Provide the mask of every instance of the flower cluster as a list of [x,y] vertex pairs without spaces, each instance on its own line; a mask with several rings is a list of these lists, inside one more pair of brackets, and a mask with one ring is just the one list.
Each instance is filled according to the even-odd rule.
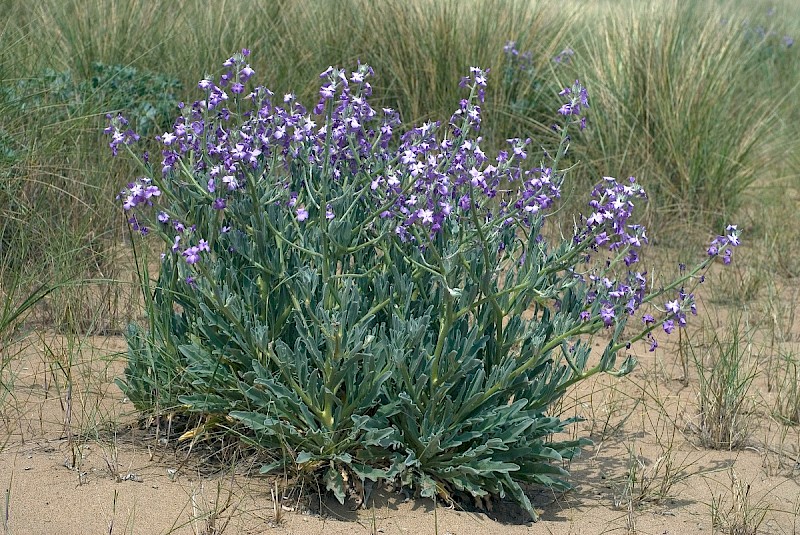
[[[317,214],[331,222],[343,208],[336,194],[346,176],[369,176],[369,187],[363,191],[362,201],[380,212],[378,220],[402,241],[422,247],[451,226],[482,225],[486,235],[493,235],[510,226],[534,224],[559,197],[563,176],[550,165],[529,165],[530,139],[509,138],[508,148],[491,157],[484,152],[479,135],[488,71],[473,67],[459,84],[470,91],[445,125],[434,121],[409,130],[395,140],[402,126],[398,112],[385,107],[378,111],[370,106],[372,68],[361,64],[353,73],[331,67],[322,72],[319,99],[310,113],[291,93],[277,98],[271,90],[259,86],[247,89],[254,72],[247,62],[249,51],[244,50],[225,61],[225,71],[216,81],[207,76],[197,84],[206,97],[187,105],[180,104],[181,113],[170,131],[156,137],[162,146],[161,174],[132,185],[119,196],[127,211],[148,204],[161,192],[152,180],[170,189],[183,186],[196,191],[220,215],[224,225],[226,209],[244,195],[249,183],[282,175],[283,202],[300,225],[317,221]],[[213,241],[190,245],[184,237],[186,210],[166,205],[157,213],[157,227],[171,245],[170,250],[193,265],[214,248]],[[563,91],[569,111],[568,123],[579,119],[589,104],[585,89],[578,82]],[[328,175],[326,200],[319,201],[295,171],[301,168],[322,170]],[[120,130],[125,118],[115,118],[106,132],[113,135],[112,149],[135,140],[134,134]],[[143,232],[151,230],[137,221],[136,228]]]
[[[686,291],[685,287],[681,285],[676,299],[668,300],[664,305],[664,318],[661,323],[665,334],[671,334],[676,327],[682,328],[687,325],[686,311],[688,311],[693,315],[697,315],[697,306],[694,293]],[[718,236],[713,239],[707,250],[708,260],[694,269],[692,273],[686,275],[686,265],[680,264],[680,272],[685,280],[692,280],[698,272],[716,258],[721,257],[724,264],[731,263],[732,248],[740,245],[740,232],[736,225],[727,225],[725,236]],[[650,314],[645,314],[641,319],[646,326],[654,325],[656,319]],[[650,352],[659,346],[648,328],[647,337],[650,343]],[[700,283],[704,282],[705,277],[701,275],[696,279]]]
[[[533,61],[533,55],[531,51],[520,52],[515,41],[508,41],[503,48],[504,54],[509,65],[515,70],[526,72],[531,72],[534,70]],[[576,53],[571,47],[567,47],[552,58],[552,62],[556,64],[568,64]]]
[[557,64],[566,64],[570,62],[575,53],[573,49],[569,47],[567,47],[554,57],[553,57],[552,61]]
[[626,183],[621,183],[612,177],[604,177],[603,181],[593,188],[589,205],[592,212],[582,221],[583,226],[577,229],[573,240],[584,254],[583,261],[588,265],[594,255],[621,257],[628,271],[621,281],[611,278],[609,270],[613,263],[610,259],[602,261],[599,270],[595,269],[586,274],[576,273],[576,277],[592,285],[586,299],[586,308],[581,315],[583,321],[590,321],[598,314],[607,328],[619,318],[619,314],[634,315],[644,300],[647,290],[646,272],[633,271],[631,267],[639,261],[639,249],[648,242],[645,229],[642,225],[628,223],[637,200],[646,200],[646,195],[642,187],[631,176]]
[[[263,170],[269,158],[278,155],[282,167],[288,169],[299,162],[328,168],[334,182],[349,174],[371,173],[370,192],[376,206],[382,206],[381,218],[395,220],[395,233],[403,240],[417,241],[416,228],[424,229],[423,235],[434,235],[442,231],[445,220],[468,216],[470,210],[482,210],[482,219],[507,219],[518,213],[529,223],[536,214],[549,207],[560,192],[559,178],[548,168],[523,169],[530,140],[509,139],[509,150],[501,151],[492,162],[481,148],[481,138],[472,136],[480,127],[487,72],[475,67],[461,82],[462,86],[471,85],[472,95],[462,101],[447,125],[451,137],[440,140],[441,123],[427,123],[404,134],[398,149],[390,150],[389,145],[400,124],[399,113],[386,107],[379,114],[369,105],[371,68],[363,65],[349,75],[345,71],[331,68],[320,74],[324,82],[319,91],[320,98],[310,115],[291,93],[284,96],[282,104],[274,105],[270,90],[258,87],[246,97],[257,106],[238,131],[217,129],[209,136],[207,121],[208,111],[215,110],[217,120],[229,121],[230,111],[220,105],[228,98],[223,86],[234,79],[243,80],[252,76],[252,69],[243,63],[244,54],[231,58],[225,65],[236,69],[222,75],[219,85],[205,78],[198,86],[207,92],[208,98],[194,103],[190,113],[177,121],[173,132],[167,132],[158,138],[164,146],[162,173],[167,176],[186,153],[205,153],[207,157],[194,163],[193,173],[208,177],[205,188],[213,198],[214,208],[224,210],[230,196],[244,187],[248,179]],[[306,222],[317,203],[305,201],[302,188],[287,183],[289,199],[285,203],[295,212],[297,221]],[[387,164],[380,170],[362,168],[364,163],[377,154]],[[334,204],[325,203],[325,219],[334,219],[336,210]],[[519,183],[514,189],[499,190],[501,184]],[[494,198],[499,198],[499,209],[493,211]]]
[[731,247],[736,247],[740,244],[739,231],[736,225],[728,225],[726,229],[726,235],[722,236],[721,235],[714,238],[707,249],[707,254],[712,257],[722,254],[723,264],[730,264],[731,261],[732,251]]
[[524,72],[529,72],[533,70],[533,55],[531,51],[520,52],[518,49],[515,41],[508,41],[503,49],[508,64],[511,65],[512,69]]
[[[589,205],[593,210],[584,222],[584,227],[575,233],[574,242],[580,243],[586,252],[584,260],[589,264],[592,255],[604,251],[623,259],[625,266],[629,269],[621,281],[611,278],[607,269],[614,263],[606,259],[601,270],[574,276],[589,283],[592,289],[586,294],[586,309],[580,314],[583,321],[590,322],[598,318],[604,326],[611,327],[619,318],[620,312],[632,317],[648,301],[646,272],[632,271],[631,267],[639,261],[639,249],[648,242],[645,227],[628,223],[637,199],[647,199],[644,191],[631,176],[626,185],[611,177],[606,177],[593,189]],[[663,307],[661,320],[657,320],[652,313],[644,313],[641,318],[646,330],[641,334],[649,343],[649,350],[653,351],[659,346],[651,331],[660,325],[666,334],[671,334],[676,327],[685,327],[687,323],[686,312],[697,315],[697,308],[694,293],[686,291],[681,283],[676,298],[666,301]],[[702,283],[705,277],[696,275],[716,258],[720,257],[725,265],[731,262],[732,248],[740,244],[739,231],[735,225],[728,225],[725,235],[714,238],[707,250],[708,260],[696,267],[691,273],[687,273],[684,265],[680,266],[680,281],[687,282],[695,280]]]
[[[742,32],[746,42],[755,44],[763,47],[763,51],[769,54],[785,52],[789,49],[793,47],[795,41],[792,36],[785,34],[781,36],[782,32],[777,31],[771,22],[766,25],[752,25],[747,19],[742,25]],[[773,17],[776,13],[775,8],[770,8],[766,13],[767,17]],[[721,18],[719,23],[726,26],[730,22],[728,18]]]
[[200,252],[208,252],[210,249],[207,241],[203,239],[200,239],[198,245],[189,247],[182,252],[188,264],[193,264],[197,262],[200,258]]
[[625,265],[630,266],[638,261],[638,250],[647,240],[645,228],[640,225],[628,223],[633,211],[635,199],[647,199],[646,194],[641,186],[637,184],[634,177],[629,177],[627,184],[619,183],[614,177],[604,177],[603,181],[596,185],[592,191],[589,206],[594,210],[585,220],[586,227],[583,234],[578,236],[590,236],[593,240],[592,249],[603,247],[613,252],[629,246],[625,259]]
[[119,114],[115,117],[108,113],[106,117],[109,123],[107,127],[103,130],[104,134],[113,136],[109,145],[115,157],[118,153],[119,145],[131,145],[141,138],[132,128],[129,128],[129,121],[123,116]]
[[569,101],[563,104],[561,108],[557,111],[561,114],[566,116],[573,115],[580,116],[587,107],[589,109],[588,94],[585,88],[576,80],[572,87],[563,89],[559,94],[560,95],[569,97]]
[[581,319],[589,322],[592,318],[592,309],[599,316],[605,327],[611,327],[619,318],[620,313],[630,316],[635,314],[645,298],[647,290],[647,282],[646,273],[629,271],[625,280],[621,281],[615,280],[603,275],[589,274],[588,279],[592,285],[592,289],[588,291],[586,301],[587,309],[581,312]]
[[436,135],[442,127],[437,123],[428,123],[407,133],[391,163],[371,182],[371,188],[386,206],[381,216],[393,219],[397,222],[395,231],[402,240],[417,240],[415,228],[425,229],[421,235],[431,236],[441,232],[446,222],[470,219],[475,211],[482,222],[494,221],[501,225],[519,222],[528,226],[560,196],[561,177],[549,167],[527,167],[529,139],[508,139],[509,147],[490,159],[481,148],[481,138],[468,135],[480,129],[481,107],[486,81],[486,72],[473,68],[470,77],[463,79],[462,84],[473,84],[473,96],[461,101],[459,109],[452,116],[448,125],[452,136],[439,141]]
[[146,177],[142,177],[133,182],[129,183],[126,188],[122,190],[116,198],[122,201],[123,210],[128,211],[138,206],[153,206],[153,197],[158,197],[162,194],[160,188],[152,183],[152,179]]

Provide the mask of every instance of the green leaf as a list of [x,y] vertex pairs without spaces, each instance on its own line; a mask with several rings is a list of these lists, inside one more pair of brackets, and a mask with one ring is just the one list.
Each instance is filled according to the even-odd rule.
[[378,481],[387,479],[389,472],[385,469],[368,466],[369,465],[353,462],[350,466],[354,473],[363,481],[367,479],[377,482]]
[[324,481],[326,485],[326,489],[333,492],[334,495],[340,504],[344,504],[346,496],[346,489],[343,476],[340,470],[337,470],[335,466],[331,465],[324,474]]
[[298,465],[302,465],[312,461],[316,459],[316,456],[306,451],[302,451],[296,456],[295,461]]
[[259,474],[265,475],[281,468],[285,468],[285,464],[283,460],[278,460],[271,463],[266,464],[261,466],[259,470]]

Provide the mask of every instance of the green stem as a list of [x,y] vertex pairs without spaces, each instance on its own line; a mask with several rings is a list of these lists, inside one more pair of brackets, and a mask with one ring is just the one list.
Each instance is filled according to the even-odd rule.
[[341,356],[341,332],[334,332],[334,345],[332,357],[327,358],[323,368],[323,374],[325,386],[324,399],[324,405],[321,417],[322,423],[331,431],[333,431],[334,423],[333,413],[334,399],[334,393],[338,386],[332,383],[332,376],[335,374],[331,363],[338,362]]
[[439,385],[439,366],[445,340],[452,325],[452,298],[446,290],[442,292],[445,300],[444,307],[444,314],[440,316],[440,325],[432,362],[430,386],[431,386],[431,397],[433,398],[436,389]]
[[[483,297],[467,305],[456,313],[454,317],[457,320],[466,315],[478,307],[494,298],[502,297],[523,290],[530,290],[537,294],[537,298],[536,302],[542,305],[547,304],[543,301],[548,298],[545,294],[536,289],[531,287],[530,283],[525,282],[500,291],[490,296]],[[465,267],[469,267],[465,260],[462,264]]]
[[[484,259],[484,276],[480,278],[480,282],[481,290],[491,305],[495,318],[496,342],[495,346],[497,353],[494,360],[498,361],[501,356],[499,353],[503,350],[503,325],[504,313],[497,300],[497,296],[488,285],[488,280],[490,263],[489,252],[488,253],[489,246],[480,223],[477,217],[477,209],[470,207],[470,214],[481,244],[481,252]],[[474,199],[474,188],[470,181],[470,199]]]
[[269,221],[265,219],[264,221],[269,229],[276,237],[280,241],[299,251],[314,257],[318,258],[322,258],[323,255],[315,251],[306,248],[296,244],[294,242],[290,241],[283,236]]

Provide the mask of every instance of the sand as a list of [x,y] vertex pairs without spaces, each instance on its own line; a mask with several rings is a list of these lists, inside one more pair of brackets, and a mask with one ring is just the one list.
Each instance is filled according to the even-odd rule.
[[[675,346],[665,342],[656,353],[640,353],[641,365],[627,378],[598,377],[585,382],[564,398],[561,409],[565,415],[580,414],[587,419],[571,430],[596,442],[569,466],[576,489],[558,496],[545,489],[530,489],[530,496],[542,518],[534,524],[513,503],[495,499],[490,511],[464,510],[468,505],[448,507],[425,499],[408,499],[390,489],[376,488],[366,509],[352,510],[352,503],[341,506],[331,498],[276,478],[258,477],[254,458],[224,459],[212,444],[178,445],[157,439],[153,427],[143,428],[130,404],[112,381],[124,371],[124,340],[117,336],[95,337],[39,331],[30,333],[23,345],[11,349],[13,355],[2,379],[9,387],[0,399],[0,491],[5,491],[5,502],[0,504],[0,533],[64,535],[94,533],[173,534],[224,533],[324,534],[441,534],[464,535],[542,533],[567,534],[633,533],[652,534],[712,533],[736,528],[737,518],[759,527],[758,533],[796,534],[800,509],[800,438],[796,427],[784,425],[771,415],[775,392],[768,392],[763,373],[755,378],[747,422],[751,424],[744,446],[735,451],[717,451],[701,447],[697,433],[697,378],[684,385]],[[800,350],[794,338],[783,343],[795,351]]]

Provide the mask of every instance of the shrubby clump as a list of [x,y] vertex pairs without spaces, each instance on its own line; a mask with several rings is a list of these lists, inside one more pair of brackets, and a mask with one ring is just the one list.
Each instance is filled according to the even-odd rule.
[[[21,80],[2,89],[4,100],[23,113],[47,107],[51,109],[49,116],[51,121],[61,121],[78,116],[90,115],[98,110],[126,110],[126,116],[139,134],[154,134],[170,122],[179,100],[178,95],[183,89],[179,80],[160,73],[152,72],[125,65],[108,65],[93,61],[89,78],[84,79],[76,78],[71,71],[57,71],[45,68],[34,77]],[[4,145],[0,137],[0,155]]]
[[[316,476],[342,501],[366,479],[393,481],[429,496],[510,496],[536,518],[522,484],[568,489],[564,465],[589,441],[560,434],[576,420],[552,414],[553,405],[574,384],[600,372],[622,375],[634,368],[631,356],[618,365],[616,352],[642,339],[655,348],[654,329],[672,330],[696,310],[692,289],[704,268],[739,243],[735,226],[714,240],[705,260],[653,293],[636,265],[647,234],[633,219],[634,208],[646,195],[634,179],[603,178],[590,194],[589,208],[566,237],[545,230],[568,171],[558,165],[569,148],[570,134],[585,126],[589,97],[579,82],[561,92],[557,145],[542,148],[530,139],[509,139],[507,148],[489,156],[481,147],[480,127],[488,73],[475,67],[461,82],[465,95],[449,120],[404,128],[397,111],[370,106],[372,69],[362,64],[353,72],[330,68],[322,73],[318,100],[309,111],[291,94],[279,95],[249,82],[254,74],[245,49],[225,62],[222,76],[200,80],[201,99],[182,108],[172,130],[157,137],[163,148],[161,159],[141,156],[142,173],[118,195],[135,232],[159,237],[165,245],[157,282],[146,289],[149,325],[130,327],[128,366],[120,386],[139,411],[196,415],[267,450],[275,460],[261,471],[293,469]],[[122,117],[110,117],[111,149],[129,151],[138,137]],[[599,356],[590,354],[590,337],[602,332],[606,347]],[[633,334],[624,328],[634,316],[641,322]]]

